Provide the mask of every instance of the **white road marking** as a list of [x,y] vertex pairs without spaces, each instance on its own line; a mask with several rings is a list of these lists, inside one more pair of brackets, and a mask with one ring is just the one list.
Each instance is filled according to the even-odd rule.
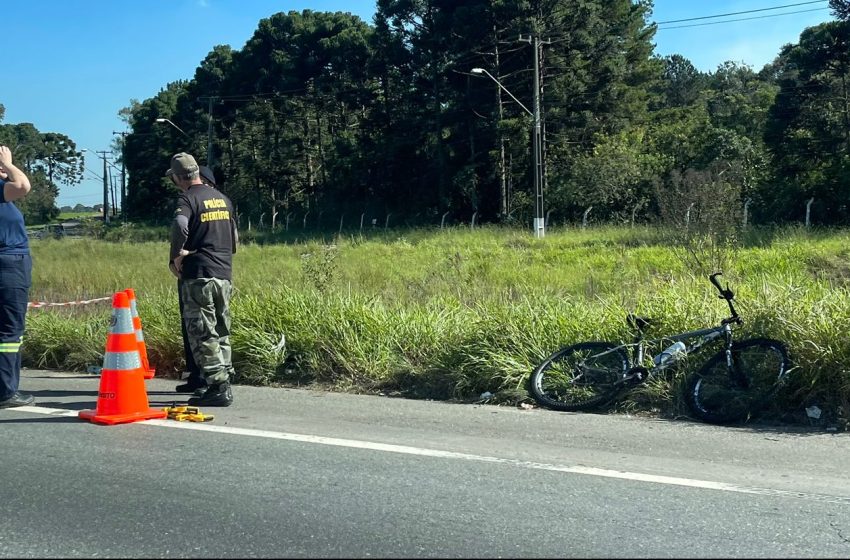
[[[850,505],[850,497],[737,485],[728,483],[649,474],[592,467],[550,464],[408,446],[338,438],[214,425],[206,423],[180,422],[167,420],[146,420],[134,423],[156,426],[289,441],[430,457],[501,464],[524,468],[653,483],[738,493],[801,499],[820,502]],[[23,406],[13,410],[60,417],[73,417],[78,415],[78,411],[34,406]]]

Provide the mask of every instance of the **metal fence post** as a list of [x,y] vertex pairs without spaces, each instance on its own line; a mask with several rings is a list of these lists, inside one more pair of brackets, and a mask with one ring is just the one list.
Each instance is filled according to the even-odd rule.
[[810,227],[810,212],[811,206],[814,200],[814,196],[808,200],[806,207],[806,210],[805,227],[808,228]]
[[691,210],[695,204],[696,203],[691,203],[688,207],[686,213],[685,220],[685,222],[686,230],[689,226]]
[[582,229],[585,229],[587,224],[587,219],[588,215],[592,208],[592,205],[585,210],[585,211],[583,215],[582,224]]

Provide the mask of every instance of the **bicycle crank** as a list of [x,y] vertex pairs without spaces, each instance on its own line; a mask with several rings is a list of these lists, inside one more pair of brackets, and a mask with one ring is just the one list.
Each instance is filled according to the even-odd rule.
[[646,381],[649,376],[649,371],[647,368],[640,366],[634,366],[625,373],[622,382],[634,385],[640,384]]

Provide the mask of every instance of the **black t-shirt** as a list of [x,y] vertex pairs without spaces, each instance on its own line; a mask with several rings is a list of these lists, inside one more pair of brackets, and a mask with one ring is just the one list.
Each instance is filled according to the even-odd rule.
[[[184,258],[182,265],[182,279],[213,278],[232,280],[232,255],[236,250],[236,232],[235,213],[230,199],[212,186],[204,185],[193,185],[178,197],[172,236],[171,259],[175,258],[181,248],[179,241],[186,236],[182,248],[193,253]],[[181,217],[188,219],[188,231],[184,230],[181,222],[185,224]]]

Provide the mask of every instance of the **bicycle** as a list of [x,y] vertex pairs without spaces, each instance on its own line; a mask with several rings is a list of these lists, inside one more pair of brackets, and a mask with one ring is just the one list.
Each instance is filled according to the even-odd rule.
[[[564,347],[549,356],[535,368],[530,378],[530,394],[540,406],[560,411],[579,411],[595,409],[609,403],[626,391],[671,367],[702,348],[722,341],[724,347],[706,361],[697,372],[688,376],[685,381],[685,401],[696,417],[710,423],[728,423],[746,419],[767,403],[786,380],[790,365],[787,348],[783,342],[767,338],[752,338],[735,341],[733,327],[743,323],[734,306],[734,294],[727,284],[725,290],[716,279],[723,274],[717,271],[708,277],[729,307],[730,315],[715,326],[653,339],[646,338],[644,331],[655,321],[629,313],[626,320],[635,332],[634,342],[621,344],[601,341],[584,342]],[[672,340],[674,344],[649,360],[646,348]]]

